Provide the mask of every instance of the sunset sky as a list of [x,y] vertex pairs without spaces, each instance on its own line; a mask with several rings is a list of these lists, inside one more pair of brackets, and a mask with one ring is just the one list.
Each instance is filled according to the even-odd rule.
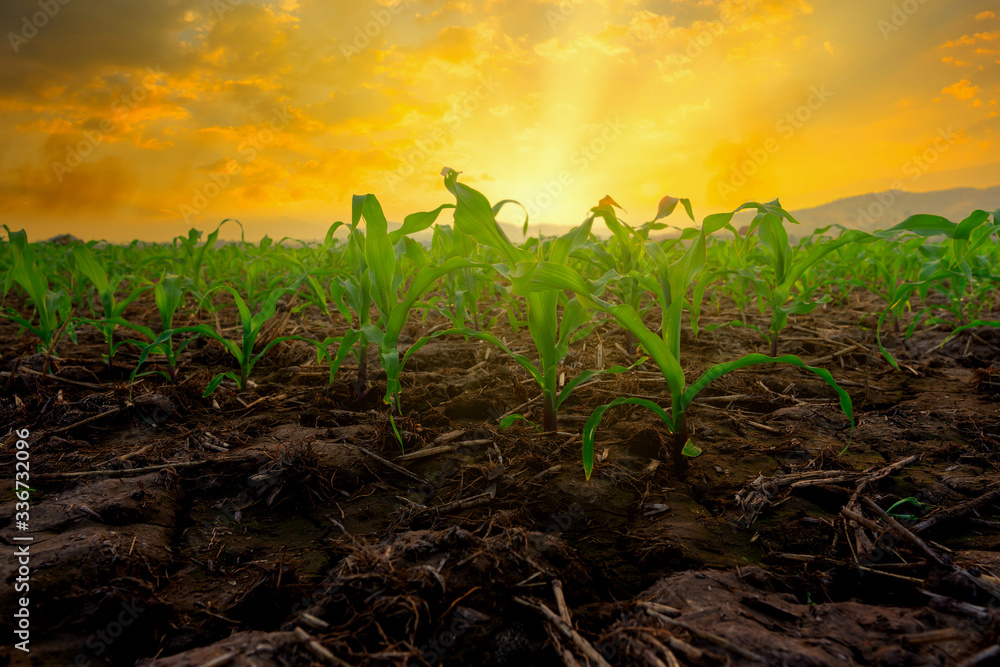
[[602,196],[611,194],[637,223],[650,218],[662,194],[691,198],[697,216],[777,196],[792,210],[847,196],[888,189],[898,180],[910,191],[1000,184],[1000,10],[990,1],[836,2],[832,0],[482,0],[321,1],[317,0],[4,0],[0,5],[0,220],[36,239],[67,231],[85,238],[166,240],[193,227],[213,228],[225,217],[241,219],[249,236],[320,238],[332,221],[349,219],[352,193],[376,193],[391,221],[451,200],[439,174],[445,165],[492,200],[522,200],[538,222],[575,225]]

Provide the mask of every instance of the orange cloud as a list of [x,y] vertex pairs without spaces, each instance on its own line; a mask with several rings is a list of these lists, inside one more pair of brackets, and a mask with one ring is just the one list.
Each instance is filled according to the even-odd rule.
[[960,100],[968,100],[974,98],[979,91],[978,86],[973,86],[969,80],[963,79],[958,82],[942,89],[940,93],[952,95]]
[[[187,228],[180,208],[201,197],[191,219],[203,224],[236,214],[322,222],[349,214],[350,193],[375,192],[393,219],[447,200],[438,175],[444,164],[478,175],[491,198],[522,197],[535,203],[557,183],[561,194],[539,213],[545,221],[572,223],[604,192],[652,211],[664,191],[692,197],[702,213],[749,198],[778,195],[801,206],[872,189],[871,182],[898,170],[910,149],[949,124],[970,134],[934,170],[991,163],[1000,75],[994,12],[968,0],[949,3],[932,22],[914,17],[886,43],[874,26],[889,15],[882,5],[825,5],[821,13],[807,0],[676,0],[658,4],[642,0],[444,0],[362,0],[352,3],[282,0],[136,2],[105,0],[69,6],[17,49],[0,39],[0,206],[27,220],[51,215],[130,221],[118,227],[129,234],[145,219]],[[776,133],[773,124],[806,104],[813,86],[825,86],[838,94],[759,168],[734,179],[732,169]],[[38,0],[6,0],[0,4],[0,25],[16,26]],[[288,114],[287,123],[263,140],[263,129],[276,112]],[[936,105],[930,101],[953,98],[964,104]]]

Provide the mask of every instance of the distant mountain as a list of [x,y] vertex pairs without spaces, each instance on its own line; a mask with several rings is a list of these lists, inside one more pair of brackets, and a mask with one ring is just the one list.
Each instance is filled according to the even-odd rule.
[[968,216],[973,210],[980,209],[991,211],[1000,209],[1000,186],[984,188],[967,187],[925,192],[886,191],[843,198],[815,207],[790,212],[802,225],[794,229],[796,237],[806,236],[816,229],[837,223],[851,229],[870,231],[891,227],[911,215],[918,213],[940,215],[957,222]]

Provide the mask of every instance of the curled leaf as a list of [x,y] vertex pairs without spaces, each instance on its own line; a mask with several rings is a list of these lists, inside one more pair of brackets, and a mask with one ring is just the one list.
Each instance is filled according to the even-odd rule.
[[659,203],[657,213],[654,221],[671,215],[680,200],[677,198],[669,196],[664,196]]
[[597,206],[594,210],[602,209],[613,213],[613,208],[624,210],[610,195],[605,195],[599,202]]
[[686,457],[694,458],[699,456],[702,454],[702,450],[697,446],[693,442],[691,439],[688,439],[683,448],[681,454]]

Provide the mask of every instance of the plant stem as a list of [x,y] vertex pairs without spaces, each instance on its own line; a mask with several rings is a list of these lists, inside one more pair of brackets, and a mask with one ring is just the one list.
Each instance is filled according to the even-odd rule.
[[547,432],[554,432],[558,430],[557,421],[557,415],[555,405],[555,397],[546,391],[543,396],[543,429]]
[[356,397],[359,401],[366,392],[367,382],[367,360],[368,348],[367,344],[359,343],[358,364],[357,379],[355,385]]
[[778,356],[778,332],[772,330],[772,334],[770,348],[770,356],[774,357]]
[[629,356],[630,357],[634,356],[635,352],[634,345],[634,339],[633,335],[631,331],[626,330],[626,351]]
[[686,420],[686,413],[680,413],[675,418],[675,428],[672,455],[675,473],[681,475],[688,469],[689,463],[686,457],[683,456],[682,452],[689,438]]

